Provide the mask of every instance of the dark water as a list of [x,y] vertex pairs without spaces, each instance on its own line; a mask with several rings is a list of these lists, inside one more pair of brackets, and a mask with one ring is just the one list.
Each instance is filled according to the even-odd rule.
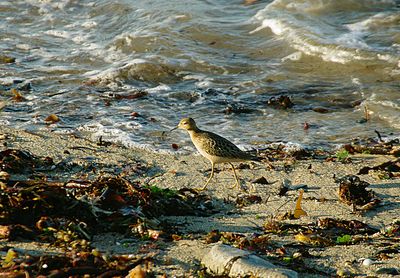
[[[96,137],[119,141],[129,146],[141,146],[159,150],[171,150],[171,142],[190,148],[187,135],[178,131],[165,138],[160,137],[161,131],[175,126],[182,117],[190,116],[196,119],[200,127],[217,132],[243,146],[260,146],[271,141],[291,142],[314,147],[337,145],[355,137],[373,137],[375,129],[388,136],[399,136],[400,126],[400,4],[395,1],[316,0],[312,1],[257,1],[251,5],[245,5],[244,1],[169,0],[143,1],[37,1],[4,1],[0,1],[0,54],[15,58],[15,63],[0,62],[0,102],[7,104],[0,113],[0,123],[32,131],[42,129],[63,132],[85,131]],[[289,109],[277,109],[266,104],[270,99],[287,94],[295,105]],[[62,121],[50,126],[43,121],[51,113],[58,115]],[[12,100],[11,88],[18,88],[26,100],[19,102]],[[366,111],[369,115],[370,121],[361,123]],[[311,126],[307,131],[302,128],[305,122]]]

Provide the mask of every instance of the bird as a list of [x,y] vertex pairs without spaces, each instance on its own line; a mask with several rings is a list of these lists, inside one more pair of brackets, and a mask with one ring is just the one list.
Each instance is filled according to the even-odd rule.
[[256,161],[261,161],[261,158],[252,155],[240,149],[232,142],[212,132],[206,131],[198,128],[194,119],[189,117],[190,118],[183,118],[176,127],[174,127],[171,131],[179,128],[185,130],[189,133],[192,142],[201,155],[208,159],[211,163],[211,173],[206,183],[199,191],[205,190],[213,177],[214,173],[215,164],[223,163],[227,163],[231,166],[236,183],[232,188],[239,187],[240,189],[240,183],[237,176],[233,162]]

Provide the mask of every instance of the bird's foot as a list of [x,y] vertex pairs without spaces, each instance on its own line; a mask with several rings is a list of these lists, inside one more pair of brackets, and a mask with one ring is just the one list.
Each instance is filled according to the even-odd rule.
[[200,192],[204,191],[207,187],[208,186],[208,182],[201,188],[194,188],[194,190]]
[[230,187],[226,187],[229,189],[235,189],[237,187],[241,188],[240,187],[240,185],[236,183],[232,186]]

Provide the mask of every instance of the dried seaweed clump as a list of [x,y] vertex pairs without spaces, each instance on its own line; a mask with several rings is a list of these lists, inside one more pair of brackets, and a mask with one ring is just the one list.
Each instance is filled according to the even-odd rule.
[[376,205],[380,203],[380,200],[372,190],[366,190],[370,183],[360,180],[359,176],[351,175],[347,175],[343,177],[336,180],[337,183],[339,183],[339,189],[338,193],[339,197],[339,200],[346,204],[362,210],[369,209]]

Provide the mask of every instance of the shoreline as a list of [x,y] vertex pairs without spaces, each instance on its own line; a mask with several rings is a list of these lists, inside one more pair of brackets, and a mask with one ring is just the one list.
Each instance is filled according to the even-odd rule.
[[[215,176],[204,194],[209,197],[217,213],[207,216],[160,216],[158,220],[168,223],[181,233],[189,236],[175,241],[142,241],[133,237],[127,238],[122,234],[108,233],[95,236],[91,242],[92,246],[103,252],[118,254],[127,254],[145,249],[152,252],[158,252],[154,259],[156,263],[151,270],[153,274],[182,277],[186,275],[196,277],[202,257],[210,250],[214,243],[207,243],[205,238],[212,230],[249,235],[262,232],[269,219],[293,211],[299,190],[292,189],[305,185],[302,207],[308,215],[299,219],[283,219],[282,223],[308,225],[322,218],[330,218],[361,221],[378,230],[389,226],[400,216],[400,204],[398,190],[400,186],[400,178],[381,179],[378,171],[371,170],[368,174],[356,174],[364,167],[372,168],[385,162],[396,160],[395,156],[351,154],[351,162],[345,163],[320,159],[311,159],[299,160],[290,158],[273,160],[267,163],[243,163],[239,166],[238,174],[241,181],[248,188],[255,187],[254,195],[260,198],[259,202],[247,202],[245,196],[249,195],[236,189],[232,190],[227,189],[234,181],[229,167],[219,165]],[[206,180],[210,172],[209,162],[201,156],[161,154],[139,149],[133,149],[113,144],[101,146],[85,138],[74,135],[61,135],[50,133],[31,133],[6,127],[1,127],[0,135],[3,134],[1,151],[8,149],[20,149],[38,157],[50,157],[55,164],[64,162],[66,170],[55,173],[44,173],[51,180],[57,179],[65,181],[83,178],[90,180],[100,175],[118,175],[134,183],[171,189],[194,188],[201,186]],[[305,263],[328,276],[335,275],[337,271],[345,269],[355,275],[381,275],[375,271],[383,267],[400,269],[400,254],[391,254],[384,260],[377,257],[380,246],[367,241],[347,245],[320,246],[312,247],[305,244],[312,256],[304,259]],[[345,175],[358,175],[361,180],[370,183],[368,190],[373,190],[382,201],[378,206],[367,211],[353,214],[351,206],[338,201],[338,185],[333,177],[341,177]],[[4,239],[0,241],[1,254],[3,258],[5,246],[42,253],[49,245],[22,241],[8,241]],[[293,234],[280,234],[268,233],[272,246],[289,246],[296,242]],[[278,194],[284,179],[291,181],[291,187],[282,197]],[[365,266],[358,261],[364,258],[370,258],[378,263]],[[27,179],[26,175],[12,174],[11,179]],[[265,185],[252,182],[262,177],[268,181]],[[386,239],[395,246],[398,239]],[[303,273],[299,273],[299,277],[310,277]],[[291,249],[287,247],[289,256]]]

